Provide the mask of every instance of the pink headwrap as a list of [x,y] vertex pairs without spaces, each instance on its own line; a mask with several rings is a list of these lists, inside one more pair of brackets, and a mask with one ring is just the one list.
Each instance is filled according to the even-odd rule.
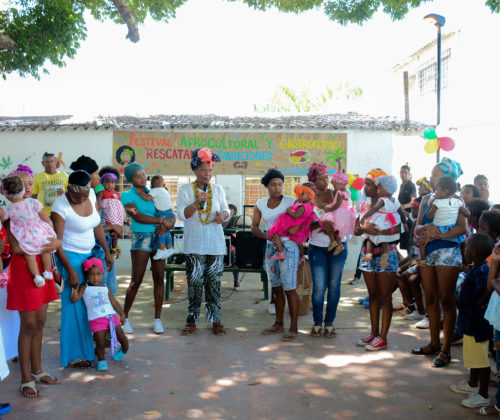
[[101,260],[95,257],[91,257],[83,262],[83,271],[86,272],[90,270],[93,266],[96,266],[100,268],[104,273],[104,269],[103,264]]
[[332,182],[345,185],[349,183],[349,179],[347,175],[341,171],[337,171],[333,176],[332,174],[331,180]]
[[323,163],[318,163],[314,162],[310,167],[307,174],[309,182],[314,182],[321,176],[325,174],[328,174],[328,166]]

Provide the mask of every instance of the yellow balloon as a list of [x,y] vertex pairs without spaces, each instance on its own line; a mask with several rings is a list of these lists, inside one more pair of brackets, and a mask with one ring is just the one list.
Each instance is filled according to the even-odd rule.
[[351,174],[347,174],[347,176],[349,180],[348,185],[352,185],[352,184],[356,178]]
[[433,140],[428,140],[424,146],[424,149],[427,153],[432,154],[437,152],[439,148],[439,144],[438,139],[431,139]]

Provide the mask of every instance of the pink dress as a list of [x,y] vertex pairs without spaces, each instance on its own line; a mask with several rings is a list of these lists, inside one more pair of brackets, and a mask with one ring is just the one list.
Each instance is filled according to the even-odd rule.
[[[301,205],[305,209],[304,213],[300,218],[296,219],[285,213],[280,214],[277,220],[270,228],[267,233],[269,238],[276,234],[280,236],[285,236],[297,243],[304,243],[309,238],[310,230],[310,223],[315,220],[317,220],[317,216],[314,212],[314,205],[305,203],[296,203],[289,208],[296,212]],[[288,235],[287,232],[289,228],[301,225],[305,226],[299,230],[293,235]]]
[[102,211],[102,216],[104,220],[107,224],[118,225],[123,225],[126,215],[125,210],[121,202],[119,193],[115,191],[104,190],[101,203]]
[[337,190],[333,200],[327,207],[333,207],[337,201],[338,194],[342,196],[343,200],[339,208],[334,211],[325,211],[322,221],[329,221],[333,223],[334,227],[339,233],[339,237],[343,237],[349,234],[354,234],[355,224],[356,219],[350,198],[350,194],[346,191]]
[[41,252],[41,247],[48,243],[48,238],[55,238],[57,237],[51,225],[41,219],[38,213],[43,210],[43,206],[38,200],[31,198],[27,198],[19,202],[10,204],[5,208],[6,214],[5,218],[10,220],[10,230],[18,242],[22,251],[29,255],[39,255]]

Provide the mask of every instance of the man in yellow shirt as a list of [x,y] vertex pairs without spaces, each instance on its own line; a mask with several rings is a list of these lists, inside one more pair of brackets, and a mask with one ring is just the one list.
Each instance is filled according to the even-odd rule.
[[33,182],[33,198],[38,198],[41,203],[42,203],[47,214],[50,215],[53,202],[67,189],[68,177],[66,173],[57,170],[55,157],[53,153],[45,152],[42,158],[42,164],[45,170],[46,171],[35,174]]

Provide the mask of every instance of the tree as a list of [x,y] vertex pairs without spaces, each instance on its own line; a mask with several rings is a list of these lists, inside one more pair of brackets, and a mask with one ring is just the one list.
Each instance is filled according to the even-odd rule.
[[[73,58],[80,46],[80,42],[86,38],[87,30],[85,19],[85,12],[89,12],[95,18],[102,21],[107,20],[126,24],[128,28],[128,38],[133,42],[139,42],[138,24],[142,24],[148,15],[154,20],[167,22],[174,17],[176,10],[188,0],[6,0],[1,0],[0,5],[0,74],[5,78],[6,74],[17,71],[23,76],[30,75],[39,78],[40,71],[47,72],[44,66],[47,61],[62,68],[68,58]],[[380,8],[396,20],[403,18],[410,10],[429,0],[225,0],[229,1],[240,1],[255,9],[264,11],[270,8],[276,8],[282,12],[298,13],[322,7],[325,14],[332,20],[342,24],[353,23],[360,24],[370,19]],[[486,4],[493,12],[500,13],[500,0],[486,0]]]
[[273,97],[270,99],[270,103],[266,104],[261,108],[254,104],[254,112],[315,112],[320,111],[327,107],[331,102],[341,99],[357,99],[364,93],[360,87],[351,87],[349,83],[345,82],[340,84],[335,88],[327,86],[324,92],[320,93],[316,98],[312,98],[310,87],[301,87],[298,92],[292,87],[283,85],[279,86]]

